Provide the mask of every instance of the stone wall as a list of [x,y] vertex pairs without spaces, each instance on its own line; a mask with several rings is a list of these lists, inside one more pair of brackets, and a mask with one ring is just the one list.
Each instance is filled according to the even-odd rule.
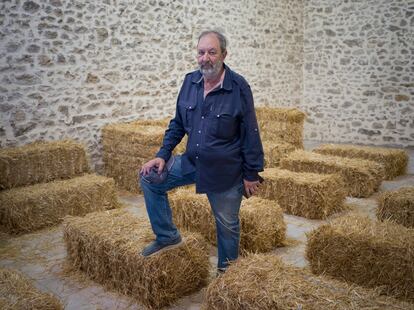
[[414,2],[398,0],[346,0],[342,1],[318,0],[304,1],[304,53],[303,96],[301,107],[309,115],[305,128],[305,138],[322,141],[335,141],[383,145],[414,146]]
[[199,32],[207,28],[217,28],[223,30],[230,40],[227,64],[246,77],[252,87],[257,105],[299,106],[301,97],[303,49],[302,0],[219,1],[163,0],[130,1],[120,0],[87,1],[61,0],[4,0],[0,4],[0,147],[15,146],[41,139],[46,140],[73,138],[86,144],[94,165],[100,171],[101,136],[100,130],[104,124],[143,118],[157,118],[173,115],[176,97],[185,73],[196,68],[195,47]]
[[157,118],[174,115],[176,97],[185,73],[196,68],[195,47],[199,32],[208,28],[222,29],[229,39],[228,65],[245,76],[251,84],[257,105],[284,106],[296,106],[309,114],[305,127],[305,138],[312,140],[405,146],[414,146],[414,32],[414,2],[398,0],[346,0],[342,1],[314,0],[203,1],[179,0],[112,1],[36,0],[5,0],[0,3],[0,147],[20,145],[40,139],[49,140],[72,138],[85,143],[99,172],[101,163],[101,129],[104,124],[143,118]]

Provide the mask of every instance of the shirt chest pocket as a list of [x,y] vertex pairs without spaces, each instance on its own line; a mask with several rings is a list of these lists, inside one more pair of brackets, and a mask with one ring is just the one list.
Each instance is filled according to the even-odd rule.
[[184,127],[187,133],[191,131],[193,123],[195,111],[195,104],[193,103],[188,102],[184,101],[179,101],[178,106]]
[[224,139],[228,140],[233,138],[237,133],[238,126],[238,122],[237,118],[229,114],[221,113],[223,114],[213,114],[208,117],[208,138],[213,139]]

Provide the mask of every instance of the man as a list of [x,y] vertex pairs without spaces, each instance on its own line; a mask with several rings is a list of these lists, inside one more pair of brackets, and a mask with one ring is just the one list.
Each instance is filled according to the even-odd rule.
[[[259,177],[258,172],[263,171],[263,150],[258,128],[251,89],[243,77],[237,74],[224,64],[227,53],[226,47],[227,42],[223,34],[216,31],[204,31],[199,37],[197,48],[197,59],[200,69],[186,75],[177,100],[176,113],[165,133],[163,144],[155,158],[144,164],[141,170],[141,184],[149,217],[156,239],[142,251],[142,256],[150,256],[181,244],[181,237],[172,220],[172,216],[166,192],[176,187],[196,183],[196,193],[206,193],[216,220],[218,256],[218,271],[224,272],[229,263],[238,257],[240,233],[239,212],[243,191],[247,197],[255,194],[259,185]],[[166,180],[159,184],[148,182],[147,177],[156,167],[160,174],[172,155],[172,151],[186,133],[188,137],[186,152],[181,156],[177,156],[168,162],[171,166]]]

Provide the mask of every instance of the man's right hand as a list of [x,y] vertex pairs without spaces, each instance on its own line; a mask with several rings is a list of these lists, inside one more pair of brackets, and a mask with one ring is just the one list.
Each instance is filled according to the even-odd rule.
[[158,168],[158,174],[161,174],[165,165],[165,161],[163,158],[157,157],[147,162],[141,167],[140,172],[143,176],[148,175],[152,167],[154,167],[154,166]]

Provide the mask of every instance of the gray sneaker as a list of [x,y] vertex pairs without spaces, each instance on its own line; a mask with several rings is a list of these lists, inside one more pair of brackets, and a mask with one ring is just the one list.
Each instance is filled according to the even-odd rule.
[[141,253],[142,256],[147,257],[164,252],[164,251],[178,247],[183,243],[181,236],[178,237],[178,238],[171,242],[167,244],[160,244],[159,242],[155,241],[154,241],[144,248],[142,252]]

